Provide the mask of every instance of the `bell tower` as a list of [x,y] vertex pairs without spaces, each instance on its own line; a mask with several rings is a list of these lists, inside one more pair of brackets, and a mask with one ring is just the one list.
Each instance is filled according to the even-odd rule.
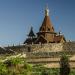
[[[38,33],[37,32],[38,38],[40,37],[44,38],[46,43],[49,42],[53,42],[54,35],[57,33],[54,32],[54,28],[50,19],[49,14],[49,10],[47,5],[46,7],[44,17],[44,19]],[[41,42],[41,41],[40,40],[40,42]]]
[[47,32],[54,32],[54,28],[49,17],[49,12],[48,5],[45,10],[45,16],[42,24],[39,31],[41,31],[44,32],[42,31]]

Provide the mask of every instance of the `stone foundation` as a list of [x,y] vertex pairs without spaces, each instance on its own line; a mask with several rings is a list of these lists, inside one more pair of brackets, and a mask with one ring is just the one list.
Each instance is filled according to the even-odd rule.
[[15,52],[20,53],[22,52],[26,54],[26,59],[28,63],[35,64],[44,64],[45,67],[53,68],[57,68],[60,67],[60,57],[63,53],[67,53],[65,54],[68,55],[70,58],[70,64],[72,68],[75,68],[75,42],[67,42],[65,43],[54,43],[40,44],[36,44],[26,45],[28,44],[23,45],[13,46],[5,47],[5,48],[14,50]]
[[52,52],[66,51],[71,51],[75,52],[75,42],[67,42],[65,43],[54,43],[40,44],[33,44],[29,45],[23,44],[25,45],[12,46],[6,47],[4,48],[15,50],[13,51],[20,52],[40,52],[38,51],[45,52],[49,52],[47,51]]

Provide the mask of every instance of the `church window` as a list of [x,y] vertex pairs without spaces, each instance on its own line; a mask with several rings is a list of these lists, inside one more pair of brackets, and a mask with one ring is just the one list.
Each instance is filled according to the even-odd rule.
[[48,31],[50,31],[50,28],[48,28]]

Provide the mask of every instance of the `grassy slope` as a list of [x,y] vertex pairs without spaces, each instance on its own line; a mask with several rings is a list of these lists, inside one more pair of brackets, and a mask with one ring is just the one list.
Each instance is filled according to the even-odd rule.
[[[3,55],[5,56],[1,56],[0,59],[0,60],[4,60],[6,61],[0,62],[0,75],[44,75],[44,73],[47,73],[49,75],[59,75],[60,70],[59,69],[51,68],[52,69],[48,68],[42,67],[44,66],[39,64],[37,65],[33,65],[26,63],[26,61],[24,57],[19,57],[19,55],[15,57],[13,57],[9,55]],[[71,69],[70,75],[75,75],[75,69]],[[6,58],[7,60],[5,60]],[[10,58],[11,59],[9,59],[9,58]],[[7,59],[7,58],[8,58],[8,59]]]

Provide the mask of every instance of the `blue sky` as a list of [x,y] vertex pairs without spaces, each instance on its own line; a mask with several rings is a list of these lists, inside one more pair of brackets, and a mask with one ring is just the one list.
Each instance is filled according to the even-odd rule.
[[39,27],[40,27],[44,18],[44,12],[46,4],[48,4],[48,7],[50,11],[50,16],[51,20],[56,32],[60,32],[58,31],[61,30],[67,40],[71,40],[75,41],[75,0],[0,0],[0,45],[4,45],[3,46],[10,44],[8,45],[13,45],[13,43],[16,45],[20,43],[23,43],[26,38],[31,26],[33,26],[35,33],[39,31]]

